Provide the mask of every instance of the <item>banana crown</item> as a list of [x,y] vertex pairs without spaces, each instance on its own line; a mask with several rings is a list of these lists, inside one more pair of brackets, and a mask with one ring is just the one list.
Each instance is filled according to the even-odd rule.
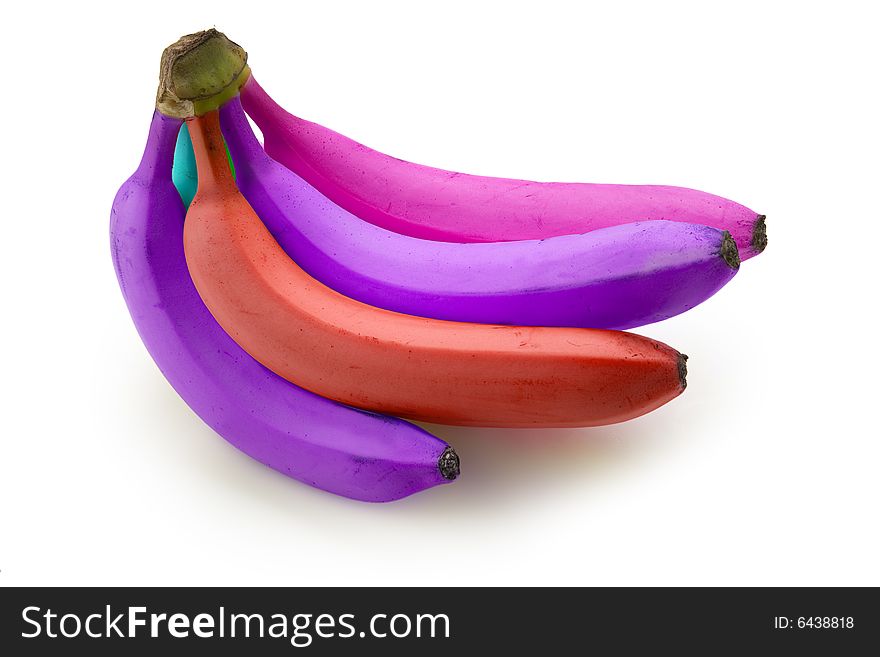
[[249,76],[250,70],[247,64],[247,53],[242,47],[231,41],[222,33],[214,28],[184,36],[163,51],[160,67],[160,78],[155,107],[166,116],[184,119],[199,115],[218,108],[225,102],[236,95]]

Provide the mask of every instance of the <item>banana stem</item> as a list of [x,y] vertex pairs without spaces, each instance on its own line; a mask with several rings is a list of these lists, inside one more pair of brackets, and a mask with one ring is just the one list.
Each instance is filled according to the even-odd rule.
[[155,107],[166,116],[186,119],[204,114],[216,109],[237,94],[250,75],[246,51],[215,28],[181,37],[178,41],[166,48],[162,55],[160,67],[160,79]]
[[219,119],[219,112],[215,110],[200,116],[193,117],[187,120],[187,125],[192,142],[195,155],[198,178],[198,193],[205,193],[209,190],[226,191],[231,189],[237,192],[228,159],[224,140],[222,136]]

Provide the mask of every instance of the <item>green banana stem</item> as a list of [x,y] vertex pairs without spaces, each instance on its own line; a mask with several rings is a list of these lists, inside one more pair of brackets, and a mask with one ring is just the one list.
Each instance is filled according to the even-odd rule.
[[218,108],[237,94],[250,75],[246,51],[230,40],[222,33],[213,28],[204,31],[184,36],[164,50],[161,58],[159,87],[157,92],[156,107],[161,113],[171,117],[184,119],[201,115]]

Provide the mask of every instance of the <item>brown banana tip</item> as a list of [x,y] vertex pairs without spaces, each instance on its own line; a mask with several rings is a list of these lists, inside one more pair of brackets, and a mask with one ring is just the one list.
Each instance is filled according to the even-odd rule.
[[768,241],[766,229],[766,215],[758,215],[754,224],[750,246],[756,253],[760,253],[764,251],[767,245]]
[[738,248],[735,241],[727,230],[723,232],[720,250],[720,255],[725,262],[733,269],[738,269],[740,265],[740,258]]
[[678,369],[678,375],[683,390],[687,387],[687,365],[688,355],[679,352],[677,365]]
[[447,480],[454,480],[460,475],[460,461],[459,457],[455,451],[451,446],[447,446],[441,455],[438,460],[438,467],[441,474]]

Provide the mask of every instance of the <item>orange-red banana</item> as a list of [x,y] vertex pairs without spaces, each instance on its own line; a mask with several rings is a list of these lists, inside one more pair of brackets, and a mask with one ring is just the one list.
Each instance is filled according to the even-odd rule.
[[666,345],[635,334],[605,330],[481,325],[420,318],[380,309],[346,298],[308,276],[288,257],[236,189],[227,161],[216,110],[188,121],[198,166],[198,190],[185,221],[185,248],[188,267],[200,295],[216,319],[239,345],[270,369],[298,385],[329,398],[358,407],[419,420],[460,425],[520,427],[596,426],[627,420],[649,412],[680,394],[685,387],[685,356]]

